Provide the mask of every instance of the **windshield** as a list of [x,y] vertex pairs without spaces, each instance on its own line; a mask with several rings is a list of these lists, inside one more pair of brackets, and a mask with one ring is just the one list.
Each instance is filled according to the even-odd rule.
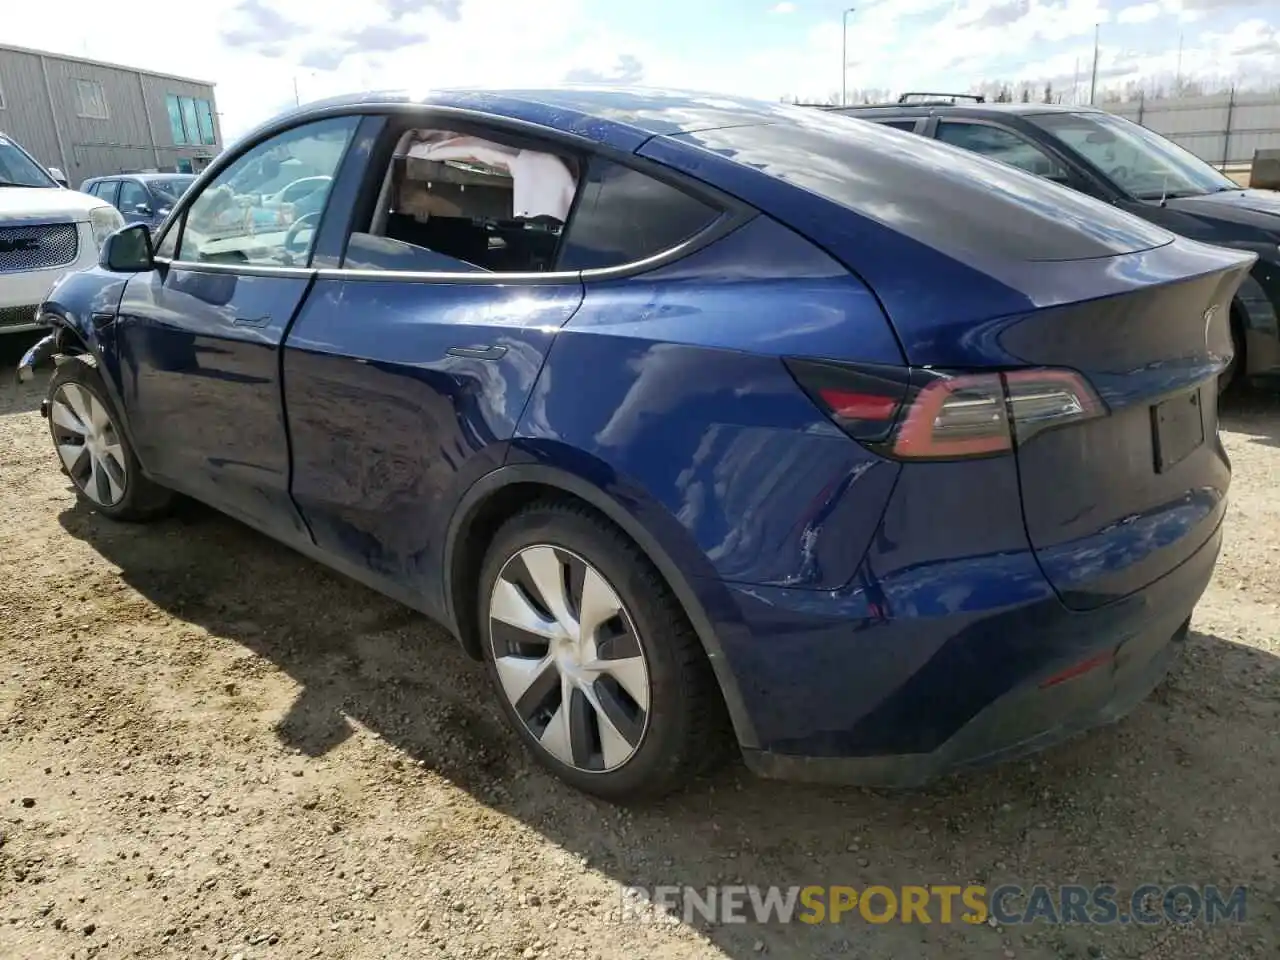
[[160,179],[151,179],[146,182],[152,194],[166,206],[172,206],[195,181],[196,176],[176,176]]
[[1028,119],[1058,139],[1094,165],[1124,191],[1137,198],[1157,200],[1163,197],[1194,196],[1229,190],[1239,190],[1239,186],[1205,162],[1171,141],[1131,121],[1106,113],[1073,114],[1064,113],[1032,116]]
[[0,137],[0,186],[15,186],[49,188],[54,188],[58,186],[45,171],[22,150],[6,138]]

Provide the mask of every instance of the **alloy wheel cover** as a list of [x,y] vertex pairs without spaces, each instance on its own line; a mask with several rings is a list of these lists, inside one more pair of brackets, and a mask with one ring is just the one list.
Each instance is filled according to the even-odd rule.
[[504,563],[489,599],[489,628],[495,666],[503,691],[518,717],[544,750],[560,762],[583,772],[602,773],[618,769],[634,756],[648,728],[650,687],[647,661],[633,623],[617,593],[602,574],[581,557],[561,547],[541,544],[523,548]]
[[73,482],[92,501],[102,506],[113,506],[123,499],[127,486],[127,467],[119,432],[104,404],[89,390],[74,382],[65,382],[58,387],[51,401],[49,415],[57,452]]

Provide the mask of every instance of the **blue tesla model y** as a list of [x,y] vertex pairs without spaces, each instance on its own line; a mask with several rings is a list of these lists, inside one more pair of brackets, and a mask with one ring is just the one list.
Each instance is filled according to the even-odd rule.
[[[908,786],[958,768],[1017,756],[1124,714],[1163,677],[1216,562],[1231,467],[1219,437],[1215,380],[1230,360],[1229,305],[1254,256],[1200,244],[1004,164],[853,118],[717,96],[582,88],[550,91],[443,92],[421,99],[371,94],[313,104],[270,122],[219,157],[156,230],[128,225],[105,243],[99,267],[63,279],[40,308],[52,332],[23,363],[57,359],[44,408],[59,459],[88,508],[119,521],[156,518],[178,493],[200,500],[443,622],[488,670],[499,709],[536,758],[573,786],[619,802],[667,792],[737,744],[752,769],[769,776]],[[281,200],[301,180],[320,185],[302,206]]]

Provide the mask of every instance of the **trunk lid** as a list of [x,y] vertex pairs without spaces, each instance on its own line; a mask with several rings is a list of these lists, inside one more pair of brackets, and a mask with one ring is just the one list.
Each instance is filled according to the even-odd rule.
[[1221,251],[1232,258],[1197,276],[1142,284],[1104,298],[1042,310],[1008,325],[1000,335],[1001,347],[1027,364],[1070,368],[1084,375],[1106,406],[1106,414],[1033,435],[1016,450],[1026,531],[1045,575],[1068,608],[1089,609],[1127,595],[1151,583],[1189,557],[1215,532],[1225,510],[1231,466],[1218,435],[1217,378],[1230,354],[1229,303],[1253,260]]

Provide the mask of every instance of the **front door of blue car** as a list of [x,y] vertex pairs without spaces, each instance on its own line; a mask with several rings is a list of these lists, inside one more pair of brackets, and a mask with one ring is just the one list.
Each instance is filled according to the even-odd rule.
[[309,265],[322,209],[292,221],[287,210],[264,211],[261,186],[277,178],[283,164],[328,176],[335,175],[360,118],[338,117],[295,127],[250,147],[195,193],[157,246],[157,269],[134,276],[127,284],[116,321],[123,397],[142,463],[157,480],[286,539],[306,538],[306,529],[289,496],[289,450],[282,406],[280,374],[280,346],[315,277]]

